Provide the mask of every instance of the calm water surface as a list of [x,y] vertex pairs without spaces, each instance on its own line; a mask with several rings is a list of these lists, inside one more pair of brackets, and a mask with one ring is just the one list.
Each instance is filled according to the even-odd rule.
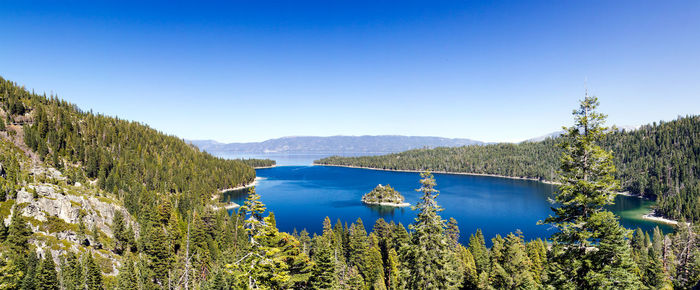
[[[362,195],[370,191],[378,184],[389,184],[404,195],[407,201],[415,205],[421,195],[414,190],[419,187],[420,174],[322,166],[279,166],[274,168],[256,170],[261,179],[256,188],[267,208],[275,213],[279,230],[288,231],[307,229],[311,233],[321,233],[323,220],[327,215],[335,225],[337,219],[349,224],[361,217],[368,232],[378,218],[402,223],[406,226],[414,221],[415,212],[409,208],[395,208],[363,205],[360,200]],[[551,214],[550,205],[547,200],[555,190],[555,186],[537,182],[502,178],[460,175],[435,174],[439,195],[436,201],[445,209],[440,213],[445,220],[453,216],[458,222],[461,232],[460,242],[466,243],[470,234],[481,228],[488,240],[498,234],[504,235],[512,231],[521,230],[527,240],[540,237],[545,238],[555,232],[550,226],[536,224]],[[633,197],[618,196],[612,210],[621,217],[621,223],[628,228],[640,227],[650,232],[657,224],[640,218],[641,214],[646,213],[653,202]],[[223,199],[242,204],[247,194],[241,191],[225,193]],[[672,230],[669,226],[658,224],[666,233]]]

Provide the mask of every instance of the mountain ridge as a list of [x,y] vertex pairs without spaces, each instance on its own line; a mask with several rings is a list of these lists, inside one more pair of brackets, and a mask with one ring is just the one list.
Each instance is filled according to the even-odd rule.
[[260,142],[244,142],[224,143],[212,140],[185,140],[207,152],[265,153],[367,153],[390,153],[422,148],[451,147],[488,144],[485,142],[463,138],[451,138],[428,136],[380,135],[362,135],[358,136],[340,135],[333,136],[289,136],[271,139]]

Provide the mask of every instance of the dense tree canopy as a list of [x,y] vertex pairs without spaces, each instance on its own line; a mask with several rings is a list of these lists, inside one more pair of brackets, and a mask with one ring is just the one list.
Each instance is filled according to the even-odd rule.
[[[700,116],[688,116],[673,121],[655,123],[630,131],[616,131],[604,137],[599,144],[604,148],[614,153],[613,163],[618,169],[614,176],[621,181],[622,190],[657,200],[657,207],[660,214],[676,219],[684,218],[687,220],[700,221]],[[366,167],[393,170],[430,170],[434,172],[449,172],[487,174],[515,177],[520,177],[559,182],[556,173],[562,149],[556,145],[561,142],[561,138],[551,138],[538,142],[506,143],[487,145],[478,145],[450,148],[420,149],[379,156],[343,157],[334,156],[322,159],[314,163],[321,164]]]
[[[637,186],[646,194],[658,194],[660,207],[684,216],[696,212],[688,206],[697,201],[691,186],[696,176],[697,159],[687,158],[689,152],[699,152],[694,142],[698,118],[686,118],[625,133],[618,132],[598,139],[572,128],[561,147],[554,147],[561,139],[530,143],[413,151],[386,157],[348,159],[381,161],[388,168],[402,165],[451,171],[469,171],[556,180],[563,182],[554,216],[547,220],[560,230],[549,240],[525,241],[520,231],[486,238],[480,230],[470,236],[468,245],[459,244],[460,230],[456,220],[442,217],[433,175],[424,172],[417,189],[423,194],[415,208],[418,218],[408,227],[381,219],[365,224],[360,218],[351,224],[324,219],[322,233],[280,233],[275,217],[252,187],[244,205],[231,214],[212,204],[212,195],[223,189],[249,183],[255,176],[252,166],[270,166],[270,161],[231,161],[213,157],[172,136],[168,136],[140,124],[85,112],[57,98],[37,95],[0,78],[1,115],[0,136],[0,289],[415,289],[506,289],[617,288],[653,289],[698,287],[700,276],[700,227],[680,222],[674,233],[653,232],[653,237],[638,229],[632,237],[612,213],[602,209],[617,188],[615,178],[623,178],[622,188]],[[75,236],[78,241],[66,251],[56,251],[43,242],[55,237],[41,230],[41,222],[23,213],[24,204],[16,204],[17,194],[31,185],[50,183],[60,190],[82,188],[93,199],[113,198],[129,210],[114,210],[109,234],[81,216],[76,224],[64,224],[63,236]],[[30,169],[52,166],[68,177],[64,180],[46,180]],[[112,266],[107,257],[116,257],[119,274],[106,275]],[[645,145],[623,150],[637,136]],[[635,174],[640,167],[651,174]],[[563,152],[561,171],[556,170]],[[638,164],[639,156],[650,159]],[[587,155],[597,161],[588,164]],[[463,152],[466,159],[452,153]]]

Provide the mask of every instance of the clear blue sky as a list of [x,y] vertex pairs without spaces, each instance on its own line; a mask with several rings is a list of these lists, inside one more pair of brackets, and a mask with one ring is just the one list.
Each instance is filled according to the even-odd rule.
[[485,141],[518,141],[551,132],[571,123],[570,113],[582,96],[586,78],[591,92],[601,98],[601,110],[609,115],[610,123],[633,126],[700,112],[700,1],[362,1],[275,2],[261,1],[134,2],[74,1],[1,1],[0,12],[0,75],[37,91],[57,94],[85,109],[146,123],[157,129],[188,139],[213,139],[221,141],[257,141],[289,135],[327,135],[398,134],[472,138]]

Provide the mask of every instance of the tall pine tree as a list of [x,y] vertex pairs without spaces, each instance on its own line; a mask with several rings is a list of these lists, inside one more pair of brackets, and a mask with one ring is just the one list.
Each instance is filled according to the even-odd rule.
[[[555,198],[557,206],[552,208],[555,214],[544,221],[560,230],[552,235],[554,257],[550,265],[551,284],[558,288],[596,288],[602,285],[609,287],[625,287],[638,284],[638,277],[630,274],[634,265],[628,261],[629,255],[629,241],[625,240],[626,231],[604,207],[613,203],[614,196],[619,189],[619,182],[615,179],[612,153],[601,148],[599,144],[609,131],[604,125],[606,116],[595,111],[599,104],[597,98],[586,95],[578,109],[573,112],[575,122],[574,126],[567,128],[560,145],[563,150],[559,175],[561,184]],[[594,265],[594,261],[607,263],[604,265]],[[604,233],[614,235],[607,238]],[[614,245],[606,243],[618,243]]]
[[458,269],[454,268],[450,260],[456,260],[455,253],[450,250],[451,243],[445,232],[446,223],[438,213],[442,210],[435,200],[439,191],[435,189],[436,183],[433,175],[425,171],[421,176],[421,187],[416,190],[422,193],[421,199],[414,207],[418,212],[415,222],[409,226],[413,232],[408,246],[403,248],[403,262],[406,273],[407,287],[413,289],[453,289],[461,286],[462,279]]

